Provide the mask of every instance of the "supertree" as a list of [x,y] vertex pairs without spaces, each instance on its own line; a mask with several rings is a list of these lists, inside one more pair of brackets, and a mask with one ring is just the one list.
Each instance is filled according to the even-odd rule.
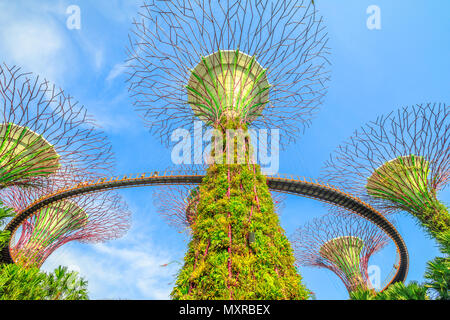
[[[197,207],[200,199],[199,186],[181,185],[167,185],[169,186],[156,187],[153,194],[154,204],[158,213],[166,220],[168,224],[182,231],[188,230],[194,222],[197,214]],[[286,195],[282,193],[271,191],[275,211],[278,212],[282,209]]]
[[79,106],[74,99],[47,81],[23,72],[17,67],[9,67],[5,64],[0,66],[0,106],[3,119],[0,123],[0,188],[17,185],[28,186],[37,186],[42,179],[57,172],[60,167],[69,165],[82,171],[85,179],[110,174],[113,162],[113,157],[110,144],[105,136],[87,113],[85,108]]
[[153,194],[153,201],[158,213],[166,220],[168,224],[176,228],[181,231],[188,229],[195,219],[196,209],[199,199],[199,186],[176,185],[172,186],[156,187]]
[[130,90],[135,98],[136,109],[140,111],[151,130],[166,139],[176,127],[187,127],[197,118],[214,127],[223,126],[227,119],[234,119],[242,126],[246,124],[258,127],[278,128],[290,137],[309,123],[310,118],[325,95],[325,83],[328,78],[327,39],[322,22],[308,1],[255,1],[251,0],[237,1],[157,1],[146,1],[135,25],[129,50],[131,71]]
[[[11,254],[14,261],[26,267],[39,267],[43,264],[50,254],[63,245],[72,241],[79,241],[85,243],[101,242],[117,238],[123,235],[130,228],[130,214],[125,203],[117,193],[109,191],[104,192],[78,196],[56,202],[42,208],[22,223],[18,230],[14,234],[11,243]],[[40,188],[22,188],[18,186],[13,186],[2,191],[0,197],[6,206],[13,208],[17,212],[21,212],[36,199],[64,188],[73,186],[79,179],[72,169],[60,168],[59,172],[47,178]]]
[[250,128],[280,129],[284,141],[290,142],[308,124],[314,111],[321,102],[326,90],[327,70],[327,38],[322,22],[310,1],[260,1],[256,0],[198,1],[173,1],[147,1],[143,6],[130,38],[129,54],[130,92],[135,100],[135,106],[152,130],[164,140],[178,127],[192,128],[195,118],[214,129],[211,152],[212,162],[198,190],[199,198],[195,222],[191,227],[192,236],[184,262],[171,295],[175,299],[306,299],[308,293],[295,269],[292,248],[279,223],[265,177],[261,174],[260,167],[252,162],[251,145],[248,133]]
[[330,213],[325,216],[313,219],[297,230],[292,237],[292,241],[297,262],[301,265],[324,268],[329,269],[341,279],[349,293],[359,289],[373,289],[368,276],[368,264],[370,257],[385,246],[388,242],[387,236],[376,226],[370,222],[354,214],[342,214]]
[[323,168],[323,178],[363,198],[382,211],[387,212],[407,211],[418,219],[428,232],[433,235],[450,229],[450,216],[446,207],[437,198],[437,192],[446,185],[450,176],[450,123],[449,118],[450,110],[449,106],[442,103],[429,103],[402,108],[367,124],[358,131],[348,140],[337,148]]

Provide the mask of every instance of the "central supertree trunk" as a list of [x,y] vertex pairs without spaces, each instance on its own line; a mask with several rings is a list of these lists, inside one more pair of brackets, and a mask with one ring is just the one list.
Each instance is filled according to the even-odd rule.
[[[171,295],[175,299],[307,299],[310,293],[301,282],[301,277],[296,271],[294,264],[295,260],[291,246],[280,224],[278,216],[274,211],[274,206],[265,177],[261,173],[259,166],[250,162],[249,138],[243,138],[244,144],[227,137],[226,130],[222,129],[224,146],[233,145],[232,161],[226,159],[227,147],[224,151],[223,162],[210,165],[199,189],[200,196],[195,218],[192,224],[192,238],[189,244],[184,264],[178,276],[175,287]],[[238,151],[244,146],[244,161],[239,161]],[[225,128],[230,129],[240,127],[228,122]],[[246,127],[242,131],[246,133]]]

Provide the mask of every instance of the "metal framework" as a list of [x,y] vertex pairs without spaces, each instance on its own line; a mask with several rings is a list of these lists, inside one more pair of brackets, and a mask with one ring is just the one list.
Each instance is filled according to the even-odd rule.
[[310,1],[260,0],[193,1],[179,0],[172,1],[150,0],[143,5],[130,37],[129,56],[130,91],[135,100],[135,108],[140,112],[150,129],[164,140],[178,127],[191,128],[196,115],[208,125],[216,127],[224,123],[224,118],[231,118],[243,124],[281,130],[283,139],[291,141],[306,127],[326,92],[325,83],[328,79],[327,36],[322,21]]
[[99,129],[87,113],[84,107],[80,107],[76,101],[71,97],[47,81],[23,72],[18,67],[5,65],[0,65],[0,110],[2,117],[0,124],[0,188],[14,185],[35,186],[43,182],[38,178],[46,177],[56,172],[60,167],[69,166],[82,172],[87,179],[112,174],[113,157],[107,137]]
[[388,238],[384,232],[375,225],[366,220],[354,215],[339,215],[329,214],[322,217],[314,219],[301,228],[297,229],[292,240],[295,256],[299,264],[307,266],[326,268],[330,270],[340,278],[349,292],[353,291],[360,288],[365,289],[373,289],[368,276],[368,263],[371,256],[382,248],[387,244]]
[[429,103],[402,108],[398,110],[369,123],[358,131],[348,140],[337,148],[323,168],[322,178],[362,198],[383,212],[395,212],[403,210],[410,212],[423,222],[436,220],[438,214],[443,226],[436,222],[434,227],[437,231],[441,228],[450,228],[450,218],[446,209],[437,199],[437,194],[440,189],[444,188],[450,178],[450,107],[442,103]]
[[[40,209],[33,215],[24,220],[10,241],[11,245],[11,255],[14,260],[27,267],[40,267],[51,253],[66,243],[71,241],[90,242],[101,242],[120,237],[129,229],[131,214],[122,198],[112,190],[88,195],[84,194],[67,199],[60,200]],[[61,170],[47,178],[44,185],[39,188],[23,188],[15,186],[2,190],[0,197],[5,205],[19,213],[26,208],[35,200],[80,181],[70,169]]]
[[[270,189],[281,192],[308,197],[336,205],[347,209],[375,224],[393,240],[396,246],[399,259],[399,266],[391,281],[387,284],[385,289],[392,283],[405,280],[408,272],[409,260],[407,249],[402,238],[394,226],[379,212],[368,204],[353,196],[327,184],[322,184],[316,181],[303,179],[299,177],[268,177],[267,182]],[[197,185],[201,182],[204,176],[204,172],[165,172],[161,175],[157,172],[146,174],[130,175],[115,177],[109,179],[103,178],[96,180],[82,182],[76,185],[56,191],[41,198],[32,203],[13,218],[5,228],[14,234],[22,222],[36,214],[41,209],[57,201],[109,189],[143,186],[180,184]],[[1,263],[14,263],[10,251],[10,243],[1,250]]]

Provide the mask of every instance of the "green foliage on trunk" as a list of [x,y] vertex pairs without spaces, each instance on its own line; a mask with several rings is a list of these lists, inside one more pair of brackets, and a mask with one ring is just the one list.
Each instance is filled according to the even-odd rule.
[[424,209],[423,215],[417,216],[421,224],[428,233],[436,239],[439,234],[450,231],[450,215],[447,207],[443,204],[436,200],[434,204],[429,206]]
[[[265,177],[261,174],[259,165],[249,164],[248,140],[246,140],[245,164],[214,164],[210,166],[199,188],[200,195],[196,218],[192,225],[192,238],[189,244],[184,265],[178,274],[176,285],[171,294],[174,299],[304,299],[310,298],[310,293],[302,283],[302,279],[295,269],[293,251],[284,231],[280,226],[278,215],[274,211],[274,206]],[[235,156],[242,144],[235,143]]]
[[[257,166],[237,165],[213,165],[209,170],[200,188],[200,200],[196,219],[192,227],[193,238],[190,242],[184,265],[179,275],[171,297],[177,299],[307,299],[309,295],[294,267],[294,258],[290,244],[280,226],[278,217],[274,211],[272,199],[264,177]],[[249,233],[254,233],[254,242],[249,242]],[[231,246],[231,256],[228,250]]]

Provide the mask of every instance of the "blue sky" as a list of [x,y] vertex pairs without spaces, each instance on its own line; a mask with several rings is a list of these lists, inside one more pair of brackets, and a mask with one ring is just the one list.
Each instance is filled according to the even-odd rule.
[[[397,108],[423,102],[450,102],[450,20],[448,16],[450,5],[449,1],[315,0],[316,4],[324,18],[329,33],[331,53],[331,79],[327,96],[321,110],[303,136],[280,154],[280,172],[318,178],[321,164],[335,148],[363,124]],[[124,63],[129,31],[140,4],[141,0],[98,0],[94,1],[58,0],[0,0],[0,60],[10,65],[17,64],[25,70],[34,72],[56,83],[87,107],[110,137],[117,159],[117,173],[126,174],[160,170],[171,165],[170,150],[161,145],[158,139],[147,132],[138,116],[133,110],[125,82]],[[133,213],[133,227],[125,237],[108,243],[92,245],[72,243],[58,249],[42,267],[48,271],[61,264],[78,271],[89,281],[90,297],[94,299],[167,299],[173,285],[174,277],[184,256],[188,238],[167,225],[155,211],[152,198],[152,188],[121,190]],[[438,254],[434,241],[425,237],[412,218],[405,216],[398,216],[398,228],[408,246],[410,257],[410,268],[407,280],[422,280],[426,262]],[[288,235],[309,219],[326,213],[324,206],[312,200],[288,196],[281,214],[281,222]],[[316,293],[317,299],[347,299],[347,293],[339,279],[328,270],[302,268],[301,273],[307,286]],[[382,280],[388,274],[395,259],[394,249],[390,246],[370,260],[372,264],[380,267]],[[381,30],[370,30],[365,26],[368,15],[365,11],[370,4],[381,8]],[[71,5],[78,5],[81,10],[81,30],[68,30],[66,9]],[[450,192],[447,188],[439,195],[443,202],[450,204]],[[166,267],[160,265],[173,262]]]

